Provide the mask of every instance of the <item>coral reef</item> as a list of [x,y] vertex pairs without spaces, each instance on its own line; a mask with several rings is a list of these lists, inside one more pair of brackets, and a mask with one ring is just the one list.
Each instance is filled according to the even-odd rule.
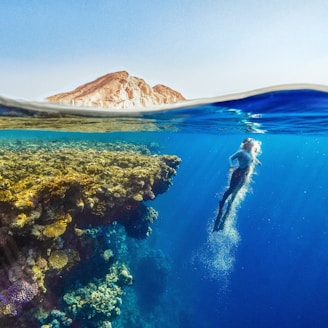
[[63,298],[64,302],[67,304],[66,309],[66,313],[79,322],[85,320],[92,320],[93,323],[107,321],[111,321],[120,314],[120,306],[122,303],[122,298],[123,292],[122,287],[125,285],[131,285],[133,280],[126,266],[115,262],[111,267],[109,272],[103,279],[93,279],[93,281],[82,287],[75,289],[71,292],[66,293]]
[[27,128],[31,129],[46,130],[85,132],[92,132],[96,131],[101,132],[112,132],[123,131],[127,132],[136,131],[152,131],[169,130],[176,131],[177,128],[174,123],[170,124],[166,121],[160,122],[155,121],[151,118],[145,118],[139,119],[135,117],[132,119],[117,117],[119,118],[111,117],[100,117],[102,118],[94,117],[91,118],[87,117],[82,117],[75,116],[69,117],[61,116],[59,120],[58,117],[49,116],[45,121],[44,114],[37,113],[33,113],[33,119],[27,114],[24,116],[0,116],[0,129],[5,130],[17,129],[18,130],[23,130]]
[[166,155],[147,155],[133,151],[85,150],[64,147],[50,151],[45,151],[41,148],[25,149],[25,151],[9,150],[0,155],[0,218],[2,225],[7,226],[21,235],[32,234],[37,238],[41,240],[56,238],[64,234],[68,226],[72,226],[72,216],[76,226],[84,226],[88,224],[109,223],[117,221],[131,228],[130,220],[135,220],[135,214],[143,201],[154,199],[157,194],[165,192],[170,185],[172,176],[176,174],[176,169],[181,161],[178,157]]
[[[90,144],[86,142],[57,142],[43,144],[39,142],[18,142],[1,143],[0,155],[0,324],[10,327],[17,327],[15,320],[19,314],[20,320],[36,320],[45,327],[64,327],[88,318],[98,323],[93,327],[103,327],[110,325],[111,320],[120,314],[120,307],[124,293],[123,288],[132,284],[133,279],[128,266],[118,259],[124,250],[123,235],[141,239],[147,238],[151,231],[150,226],[159,214],[155,210],[146,206],[144,202],[155,198],[158,194],[166,192],[170,185],[181,160],[176,156],[151,154],[149,150],[143,146],[120,143],[104,143]],[[118,224],[125,228],[116,234]],[[96,272],[91,268],[97,268]]]

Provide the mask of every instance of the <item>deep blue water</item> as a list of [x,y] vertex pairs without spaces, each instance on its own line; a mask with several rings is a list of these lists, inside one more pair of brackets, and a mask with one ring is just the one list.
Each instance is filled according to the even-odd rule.
[[[277,327],[325,327],[328,322],[327,306],[328,284],[327,280],[328,260],[325,254],[328,248],[327,198],[326,188],[328,179],[325,173],[328,141],[326,137],[278,135],[261,135],[256,137],[263,142],[262,167],[257,168],[250,191],[240,206],[235,219],[240,240],[232,243],[220,236],[209,239],[208,224],[212,222],[220,194],[226,185],[227,157],[244,136],[182,135],[172,149],[184,159],[173,186],[169,192],[158,199],[161,218],[157,223],[156,236],[158,244],[170,254],[174,263],[172,282],[181,290],[184,306],[192,312],[192,320],[188,327]],[[217,259],[215,251],[220,254],[220,247],[232,247],[231,253],[225,250],[227,258]],[[233,265],[224,270],[231,260]],[[206,257],[198,261],[197,257]]]
[[[128,247],[133,247],[140,243],[157,252],[168,264],[163,273],[163,281],[157,297],[148,292],[154,287],[150,278],[159,273],[147,266],[143,274],[137,263],[132,264],[137,278],[134,287],[139,292],[138,305],[145,321],[145,327],[215,328],[266,327],[328,327],[328,218],[328,176],[326,172],[328,156],[328,93],[305,90],[296,90],[265,94],[242,99],[159,113],[144,114],[137,118],[129,118],[129,122],[137,126],[142,122],[151,122],[159,127],[157,131],[114,132],[96,132],[91,133],[12,129],[0,131],[0,138],[29,138],[78,140],[82,139],[108,141],[122,140],[135,143],[156,145],[156,153],[179,155],[182,162],[169,190],[148,203],[159,212],[159,219],[152,225],[153,233],[145,241],[128,241]],[[242,140],[249,135],[262,142],[261,167],[257,167],[251,183],[233,218],[232,228],[228,231],[213,234],[211,230],[219,200],[226,188],[228,176],[228,157],[237,150]],[[123,299],[122,312],[128,311],[129,302]],[[119,318],[113,327],[123,325]],[[148,277],[148,281],[142,281],[143,277]]]

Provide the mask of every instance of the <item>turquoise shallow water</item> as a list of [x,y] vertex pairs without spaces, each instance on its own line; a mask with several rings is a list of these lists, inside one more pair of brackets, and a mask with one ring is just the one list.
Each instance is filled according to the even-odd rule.
[[[124,287],[125,294],[121,296],[120,315],[111,320],[113,327],[282,327],[326,327],[328,322],[326,294],[328,294],[327,224],[327,188],[328,180],[325,170],[327,159],[328,94],[322,91],[306,90],[275,91],[244,98],[203,104],[165,111],[97,118],[41,114],[17,107],[13,116],[11,107],[2,106],[2,128],[0,141],[6,143],[66,143],[71,145],[85,142],[100,145],[118,142],[125,142],[148,147],[152,154],[178,155],[182,160],[172,184],[166,192],[144,203],[158,211],[158,219],[151,225],[152,233],[144,240],[127,237],[119,225],[110,225],[94,233],[95,239],[114,247],[120,260],[127,264],[134,279],[133,285]],[[261,167],[257,167],[250,183],[240,196],[234,212],[230,219],[228,228],[219,233],[211,233],[212,226],[219,200],[227,185],[228,173],[228,157],[237,150],[242,140],[250,135],[262,142]],[[98,259],[93,257],[78,269],[85,272],[74,272],[58,285],[48,285],[53,295],[53,311],[46,319],[39,316],[33,320],[35,326],[49,325],[53,327],[109,327],[108,320],[99,314],[71,322],[62,318],[66,308],[58,300],[71,291],[76,279],[90,281],[104,270]],[[15,323],[7,318],[0,319],[16,327],[24,327],[25,320],[23,311],[15,316]],[[24,306],[25,312],[38,305],[33,300]]]

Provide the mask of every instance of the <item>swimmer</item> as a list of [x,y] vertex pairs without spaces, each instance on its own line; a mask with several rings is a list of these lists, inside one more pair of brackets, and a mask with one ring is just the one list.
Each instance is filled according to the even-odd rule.
[[[219,210],[214,225],[213,232],[221,230],[224,228],[225,219],[229,216],[227,212],[223,217],[223,211],[225,203],[229,196],[231,196],[230,205],[233,202],[238,192],[246,182],[249,175],[251,171],[252,165],[263,165],[256,157],[260,154],[261,148],[261,143],[257,141],[252,138],[246,138],[242,143],[239,151],[229,157],[230,166],[230,170],[234,170],[231,177],[230,183],[229,187],[224,194],[221,201],[219,203]],[[238,166],[235,170],[232,162],[237,159],[238,161]],[[231,206],[228,206],[227,210],[228,213],[230,211]]]

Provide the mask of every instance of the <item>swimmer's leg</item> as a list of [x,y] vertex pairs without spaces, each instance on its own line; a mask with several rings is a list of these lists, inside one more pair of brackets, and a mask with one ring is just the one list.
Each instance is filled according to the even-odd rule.
[[224,194],[222,199],[219,203],[219,210],[214,224],[213,231],[213,232],[216,231],[221,230],[218,228],[221,224],[220,223],[222,215],[223,215],[224,207],[224,205],[227,199],[231,194],[233,191],[232,187],[231,189],[230,187]]
[[229,207],[226,212],[225,217],[229,214],[231,205],[230,204],[232,203],[241,187],[244,184],[245,176],[242,171],[238,168],[232,174],[229,187],[224,194],[221,201],[219,203],[219,210],[214,224],[213,231],[217,231],[223,229],[225,219],[223,220],[223,224],[221,218],[223,214],[224,206],[225,203],[229,196],[232,195],[231,198],[230,202],[228,206]]
[[223,213],[224,203],[223,201],[220,201],[219,209],[214,225],[212,232],[213,230],[213,232],[221,230],[219,227],[221,226],[221,221]]
[[213,232],[214,231],[219,231],[224,229],[225,222],[228,217],[229,217],[232,205],[235,198],[235,194],[234,194],[229,201],[225,212],[223,216],[221,216],[219,220],[215,222],[215,230],[213,228]]
[[230,214],[231,208],[240,188],[240,187],[236,190],[238,191],[233,192],[230,198],[225,212],[223,216],[223,204],[221,208],[221,204],[222,200],[220,203],[220,207],[219,212],[216,218],[213,230],[213,232],[223,230],[224,228],[225,222],[227,218],[228,218]]
[[[221,214],[219,213],[216,219],[214,225],[212,232],[214,232],[218,231],[223,230],[224,222],[224,217],[226,217],[226,216],[225,214],[222,218],[222,214]],[[220,214],[220,217],[219,215]]]

